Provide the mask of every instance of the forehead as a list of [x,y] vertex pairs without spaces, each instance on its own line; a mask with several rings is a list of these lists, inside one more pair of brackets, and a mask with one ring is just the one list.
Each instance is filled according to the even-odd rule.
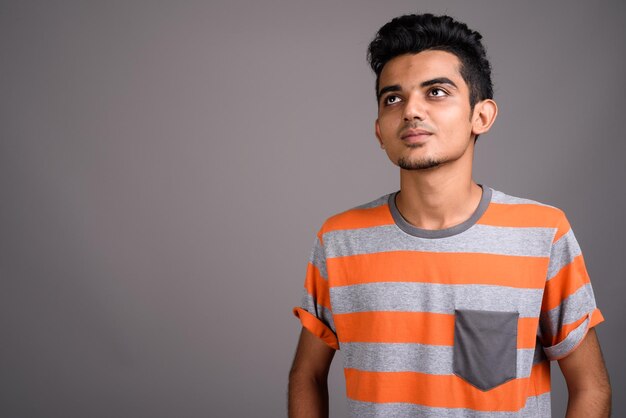
[[458,87],[468,89],[460,73],[460,69],[461,63],[457,56],[449,52],[436,50],[428,50],[415,54],[405,54],[395,57],[386,63],[380,75],[379,82],[379,89],[388,85],[398,85],[409,88],[428,80],[443,77],[449,78],[456,83]]

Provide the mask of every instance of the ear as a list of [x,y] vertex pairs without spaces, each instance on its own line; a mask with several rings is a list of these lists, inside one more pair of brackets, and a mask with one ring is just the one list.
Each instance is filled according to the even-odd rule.
[[472,117],[472,134],[479,135],[488,132],[495,121],[498,111],[497,105],[495,101],[491,99],[486,99],[477,103],[476,103]]
[[378,119],[376,119],[375,124],[375,134],[379,142],[381,148],[384,148],[384,146],[381,135],[380,130],[379,122]]

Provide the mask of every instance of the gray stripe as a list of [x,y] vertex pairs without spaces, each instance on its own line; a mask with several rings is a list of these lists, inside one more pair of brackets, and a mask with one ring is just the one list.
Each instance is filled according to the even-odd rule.
[[581,249],[575,237],[573,230],[571,229],[552,245],[548,270],[547,275],[547,280],[551,279],[564,267],[571,263],[575,257],[581,254]]
[[[344,356],[344,367],[376,372],[396,372],[407,371],[439,375],[453,375],[453,347],[449,346],[406,343],[342,343],[342,349]],[[516,377],[520,378],[529,376],[530,374],[536,349],[517,349]]]
[[351,417],[358,418],[412,418],[416,417],[427,418],[551,418],[551,403],[550,392],[536,396],[532,396],[527,398],[525,407],[518,411],[512,412],[500,412],[478,411],[465,408],[439,408],[407,403],[376,403],[364,402],[348,399],[348,409]]
[[327,258],[392,251],[406,251],[415,250],[431,252],[470,252],[518,256],[549,257],[552,239],[554,235],[554,228],[516,227],[505,227],[476,224],[462,234],[451,236],[444,239],[435,240],[417,237],[406,234],[394,224],[381,226],[326,232],[323,237],[325,245]]
[[388,193],[373,200],[369,202],[353,207],[352,209],[366,209],[378,207],[387,204],[388,200],[388,198],[391,193]]
[[309,260],[313,265],[317,267],[322,277],[327,280],[326,258],[325,257],[324,250],[318,237],[316,236],[314,244],[310,254]]
[[581,287],[565,299],[556,307],[548,311],[541,313],[540,318],[541,325],[544,336],[550,337],[556,335],[559,329],[564,325],[572,323],[578,320],[595,309],[596,305],[591,283],[587,283]]
[[334,324],[332,312],[324,306],[317,304],[315,299],[308,292],[305,287],[302,297],[301,302],[301,307],[308,312],[315,316],[328,326],[332,331],[336,333],[336,329]]
[[469,218],[463,222],[457,225],[448,228],[433,230],[419,228],[411,224],[403,218],[396,205],[395,199],[399,191],[389,195],[388,200],[389,209],[395,222],[400,229],[413,236],[427,239],[442,238],[453,236],[462,233],[474,225],[487,209],[491,200],[492,190],[491,188],[479,184],[482,190],[481,198],[477,207]]
[[383,282],[334,287],[330,289],[333,311],[336,314],[371,311],[392,311],[425,312],[453,314],[455,309],[484,310],[504,312],[519,311],[520,317],[539,317],[541,303],[543,295],[543,289],[528,289],[489,285],[468,284],[464,285],[453,285],[433,283],[399,282]]
[[491,201],[495,203],[504,204],[528,204],[535,205],[557,209],[557,208],[551,205],[525,198],[518,197],[509,195],[497,190],[492,190],[492,196]]
[[584,322],[575,329],[569,333],[565,339],[556,345],[549,347],[544,347],[544,351],[549,360],[554,360],[563,357],[571,351],[582,339],[586,334],[588,325],[590,321],[591,315],[589,314]]

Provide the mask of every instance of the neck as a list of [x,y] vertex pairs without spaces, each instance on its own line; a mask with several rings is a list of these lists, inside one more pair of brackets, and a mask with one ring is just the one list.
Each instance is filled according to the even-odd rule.
[[396,198],[396,204],[403,217],[411,224],[419,228],[432,230],[448,228],[459,224],[470,218],[478,206],[482,195],[482,189],[471,177],[471,170],[465,175],[450,175],[445,172],[445,166],[441,166],[432,171],[427,170],[419,171],[410,171],[401,169],[401,185],[400,192]]

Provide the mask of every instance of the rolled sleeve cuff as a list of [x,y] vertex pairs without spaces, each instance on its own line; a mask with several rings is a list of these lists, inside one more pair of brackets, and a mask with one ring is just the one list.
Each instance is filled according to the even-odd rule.
[[589,329],[604,321],[604,317],[599,309],[595,308],[592,312],[588,313],[586,318],[579,326],[574,329],[559,343],[549,347],[544,347],[544,352],[549,360],[559,360],[565,357],[575,350],[584,339]]
[[294,315],[300,319],[302,326],[308,330],[319,338],[330,347],[335,350],[339,350],[339,346],[337,336],[330,328],[309,312],[300,307],[294,307],[293,310]]

